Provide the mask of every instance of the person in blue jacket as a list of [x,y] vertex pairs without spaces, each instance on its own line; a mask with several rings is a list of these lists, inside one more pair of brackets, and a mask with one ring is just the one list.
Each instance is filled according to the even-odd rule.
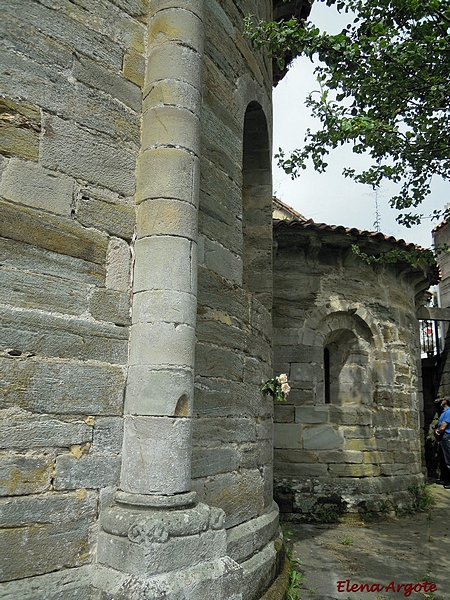
[[[436,439],[438,439],[444,456],[447,467],[450,471],[450,402],[449,398],[445,397],[441,400],[442,413],[439,417],[437,429],[435,431]],[[446,489],[450,489],[450,484],[446,483],[443,487]]]

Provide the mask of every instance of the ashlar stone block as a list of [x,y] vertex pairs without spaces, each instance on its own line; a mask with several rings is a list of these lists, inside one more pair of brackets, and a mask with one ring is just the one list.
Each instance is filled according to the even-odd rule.
[[298,449],[302,449],[301,429],[301,425],[293,423],[274,423],[274,448]]
[[24,578],[72,567],[80,566],[91,561],[89,539],[89,532],[97,517],[97,495],[81,489],[74,492],[61,494],[55,493],[36,496],[22,496],[15,498],[0,499],[0,545],[3,549],[0,570],[0,580],[5,581]]
[[167,495],[190,491],[191,419],[162,417],[136,416],[127,415],[124,420],[124,439],[121,481],[121,488],[126,492],[142,494],[153,494],[158,493]]
[[9,357],[11,358],[0,358],[0,408],[7,408],[18,405],[25,410],[38,413],[102,415],[121,415],[123,404],[123,392],[125,384],[125,374],[122,368],[105,364],[88,364],[76,361],[64,362],[53,360],[42,362],[33,359]]
[[46,169],[36,163],[13,158],[8,163],[0,181],[0,195],[7,200],[69,217],[71,213],[74,191],[74,180],[66,175]]
[[188,417],[192,414],[192,402],[193,376],[192,369],[182,368],[156,368],[152,365],[130,365],[126,390],[125,413],[130,414]]
[[37,107],[23,103],[19,103],[7,98],[0,99],[0,153],[6,155],[15,156],[20,158],[37,162],[39,154],[40,112]]
[[199,144],[198,133],[199,126],[198,117],[188,110],[172,106],[158,106],[151,109],[144,114],[144,117],[146,125],[143,129],[142,138],[142,147],[144,151],[153,148],[160,146],[176,146],[185,149],[198,157],[200,148]]
[[303,446],[305,450],[334,450],[342,447],[344,443],[344,437],[341,431],[337,431],[331,427],[326,425],[316,425],[318,426],[305,427],[302,432]]
[[36,415],[16,407],[7,409],[0,411],[0,447],[7,449],[17,448],[22,449],[65,447],[77,444],[83,444],[92,440],[93,428],[81,420],[64,420],[46,415]]
[[135,264],[133,288],[135,292],[155,289],[160,290],[172,290],[186,292],[192,292],[192,271],[193,267],[192,242],[186,239],[169,236],[144,238],[137,241],[135,247],[136,260]]
[[262,514],[264,509],[263,502],[263,480],[259,470],[242,470],[240,473],[236,472],[218,475],[207,479],[204,484],[206,501],[212,506],[216,506],[225,511],[226,517],[225,526],[229,528]]
[[121,457],[116,454],[104,453],[83,455],[78,458],[72,454],[68,453],[57,456],[54,484],[55,490],[92,489],[99,489],[105,486],[118,486],[119,482],[121,462]]
[[137,162],[137,171],[136,175],[138,183],[135,198],[137,204],[148,199],[166,198],[170,189],[170,197],[196,205],[198,196],[198,190],[197,185],[199,169],[199,160],[190,153],[180,148],[172,148],[156,147],[143,151],[139,156]]
[[131,329],[130,350],[130,356],[129,361],[130,365],[154,365],[158,367],[172,366],[192,368],[194,363],[194,346],[195,330],[189,325],[173,323],[156,322],[154,323],[140,323],[132,325]]
[[98,133],[94,134],[82,129],[70,122],[54,117],[46,117],[44,124],[44,135],[42,143],[41,158],[43,166],[60,171],[67,174],[104,187],[125,196],[132,196],[135,191],[135,178],[134,173],[136,165],[137,149],[133,152],[128,149],[125,144],[114,144],[112,140]]
[[[84,260],[89,263],[95,263],[103,266],[105,261],[107,245],[107,235],[93,229],[84,227],[72,219],[49,213],[44,214],[33,208],[16,205],[10,202],[0,201],[0,209],[2,216],[0,220],[0,236],[28,243],[32,239],[35,246],[57,253]],[[98,271],[100,267],[93,267]]]
[[328,407],[322,406],[295,406],[295,423],[307,423],[311,424],[316,423],[326,423],[330,421],[330,416]]
[[197,209],[191,204],[183,201],[161,198],[163,199],[153,199],[144,201],[138,205],[137,214],[137,233],[138,239],[151,235],[167,235],[172,236],[185,237],[193,241],[197,240]]
[[30,454],[23,455],[19,454],[9,454],[0,457],[0,496],[19,496],[47,492],[50,488],[54,467],[54,457],[48,454],[44,455]]

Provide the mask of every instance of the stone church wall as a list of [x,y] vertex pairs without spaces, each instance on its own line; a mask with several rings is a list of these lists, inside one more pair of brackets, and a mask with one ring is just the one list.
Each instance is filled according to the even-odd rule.
[[274,576],[275,552],[272,540],[277,535],[278,513],[272,494],[272,403],[259,392],[261,380],[271,376],[272,232],[271,145],[271,61],[259,55],[253,58],[239,37],[243,16],[251,12],[259,18],[267,18],[271,13],[271,2],[241,3],[209,1],[206,5],[206,31],[201,140],[202,153],[200,173],[198,304],[192,463],[193,487],[202,501],[225,510],[229,555],[244,566],[245,597],[257,597],[258,589],[253,583],[261,577],[267,582]]
[[358,243],[374,253],[389,248],[383,238],[373,240],[341,228],[322,228],[296,223],[291,226],[279,223],[275,236],[277,248],[274,264],[274,367],[277,372],[287,373],[292,389],[285,404],[275,405],[274,466],[277,499],[283,512],[292,513],[290,518],[327,520],[343,512],[380,512],[408,506],[412,499],[410,488],[422,483],[419,417],[422,402],[417,392],[419,372],[419,327],[416,315],[416,296],[427,286],[425,274],[407,267],[369,265],[351,252],[350,243]]
[[49,3],[8,1],[2,4],[0,129],[1,361],[1,512],[0,544],[2,548],[1,580],[23,578],[92,562],[100,493],[119,482],[123,402],[128,354],[128,328],[130,321],[130,246],[135,224],[133,197],[135,189],[134,169],[140,142],[141,85],[143,78],[143,59],[145,2],[86,2],[84,6],[62,0]]
[[[170,599],[182,588],[189,598],[248,599],[259,597],[275,576],[278,511],[272,496],[272,403],[258,391],[262,380],[271,376],[272,233],[271,210],[271,60],[253,51],[241,34],[245,14],[271,18],[271,1],[187,0],[182,7],[169,0],[23,2],[8,0],[2,8],[0,130],[0,266],[1,370],[0,584],[2,597],[30,599],[119,598],[160,598],[162,586]],[[114,524],[140,512],[149,520],[154,513],[142,507],[142,497],[153,495],[162,503],[158,515],[174,515],[169,499],[186,496],[187,518],[195,535],[179,535],[177,521],[169,518],[160,538],[143,537],[142,521],[133,522],[127,534]],[[195,399],[188,389],[195,374]],[[151,586],[143,581],[150,573],[155,578]]]

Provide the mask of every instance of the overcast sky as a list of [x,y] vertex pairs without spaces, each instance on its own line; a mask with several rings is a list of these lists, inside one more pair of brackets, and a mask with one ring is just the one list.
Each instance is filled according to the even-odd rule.
[[[350,146],[332,150],[327,161],[329,166],[325,174],[316,173],[312,167],[303,172],[299,178],[293,180],[273,163],[274,193],[279,199],[314,221],[372,231],[376,231],[376,197],[369,186],[358,184],[342,176],[342,167],[364,167],[370,164],[368,158],[353,154]],[[274,90],[274,132],[273,143],[274,153],[281,147],[287,152],[302,146],[305,131],[309,126],[313,131],[319,126],[309,115],[309,109],[303,104],[309,92],[319,88],[313,73],[314,66],[307,58],[301,57],[295,60],[289,72]],[[438,222],[425,219],[422,224],[408,229],[398,224],[395,219],[397,212],[389,207],[388,200],[396,191],[396,186],[385,183],[378,194],[380,228],[382,233],[427,247],[432,244],[431,230]],[[338,14],[333,7],[328,7],[321,2],[315,2],[309,19],[330,33],[337,33],[349,22],[349,18]],[[443,208],[450,199],[450,183],[437,180],[433,182],[433,191],[418,211],[427,215],[435,208]]]

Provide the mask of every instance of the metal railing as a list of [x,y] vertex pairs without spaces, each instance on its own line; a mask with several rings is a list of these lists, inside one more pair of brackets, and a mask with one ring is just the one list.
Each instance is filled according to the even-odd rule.
[[434,356],[439,357],[441,354],[443,347],[443,338],[440,326],[440,322],[433,320],[419,320],[420,328],[420,344],[422,357],[426,355],[429,358]]

